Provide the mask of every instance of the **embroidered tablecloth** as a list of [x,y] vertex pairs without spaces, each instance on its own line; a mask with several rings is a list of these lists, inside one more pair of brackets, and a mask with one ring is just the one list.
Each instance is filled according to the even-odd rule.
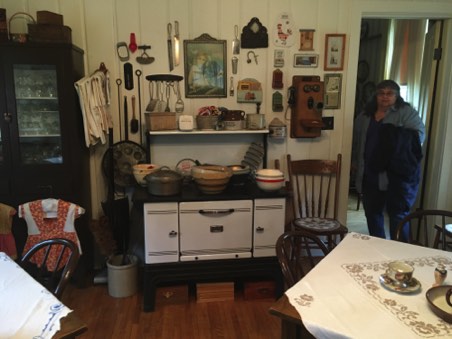
[[[443,263],[450,274],[443,284],[452,284],[452,253],[373,237],[356,233],[349,233],[330,254],[293,287],[286,292],[290,302],[299,313],[306,328],[317,338],[452,338],[452,325],[437,317],[430,309],[425,296],[426,291],[431,287],[434,281],[434,270],[439,263]],[[418,292],[410,294],[399,294],[380,285],[379,276],[386,271],[388,263],[395,260],[401,260],[415,267],[414,277],[423,285]]]
[[38,339],[51,338],[60,328],[60,319],[64,317],[72,311],[64,305],[46,289],[38,283],[10,258],[4,253],[0,251],[0,338],[12,338],[17,339],[28,338],[40,338]]

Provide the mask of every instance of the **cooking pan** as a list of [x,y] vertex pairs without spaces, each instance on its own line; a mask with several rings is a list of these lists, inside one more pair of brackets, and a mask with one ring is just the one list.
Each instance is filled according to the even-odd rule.
[[168,168],[164,168],[165,166],[160,169],[147,175],[145,179],[147,182],[148,193],[159,196],[167,196],[176,195],[180,193],[182,186],[183,176],[179,173]]

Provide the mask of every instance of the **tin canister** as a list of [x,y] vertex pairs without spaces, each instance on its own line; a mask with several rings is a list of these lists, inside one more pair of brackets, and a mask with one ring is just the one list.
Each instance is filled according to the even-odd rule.
[[269,135],[271,138],[278,139],[284,139],[286,136],[286,131],[287,127],[286,126],[280,119],[276,118],[275,118],[270,122],[269,127]]

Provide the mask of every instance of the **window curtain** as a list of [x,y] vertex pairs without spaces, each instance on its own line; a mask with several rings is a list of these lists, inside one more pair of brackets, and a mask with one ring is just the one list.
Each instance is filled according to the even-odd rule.
[[402,20],[399,19],[391,21],[388,37],[388,46],[387,59],[385,71],[385,78],[392,79],[402,85],[407,86],[407,90],[406,101],[411,103],[415,108],[419,108],[420,98],[420,85],[426,27],[427,20]]
[[430,100],[431,90],[432,74],[434,74],[434,67],[433,63],[435,44],[435,24],[431,25],[429,24],[429,29],[425,37],[425,42],[421,73],[419,97],[418,108],[419,113],[424,123],[427,125],[428,110],[430,109]]

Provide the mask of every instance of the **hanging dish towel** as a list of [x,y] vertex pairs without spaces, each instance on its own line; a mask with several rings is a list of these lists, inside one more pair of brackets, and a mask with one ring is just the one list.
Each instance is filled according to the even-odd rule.
[[111,115],[109,111],[110,101],[110,93],[109,72],[106,70],[98,70],[88,77],[85,77],[76,82],[74,85],[78,94],[83,117],[83,121],[85,137],[85,143],[87,148],[100,142],[105,145],[107,139],[106,135],[112,126],[112,122]]

